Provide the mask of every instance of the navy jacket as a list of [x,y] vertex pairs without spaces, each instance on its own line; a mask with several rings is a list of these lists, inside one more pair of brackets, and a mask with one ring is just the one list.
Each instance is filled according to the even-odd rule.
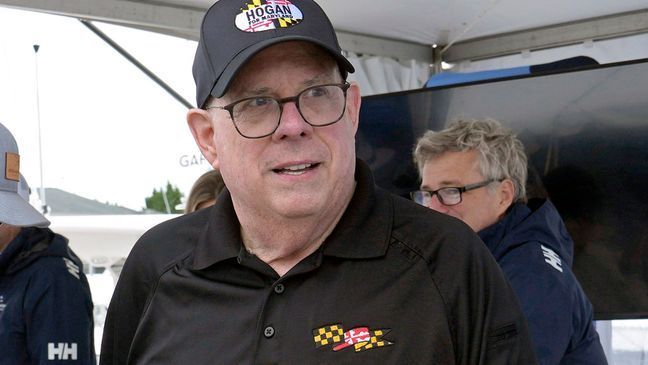
[[95,364],[94,343],[93,308],[89,286],[79,259],[69,248],[66,238],[47,229],[31,227],[22,229],[18,236],[0,254],[0,365],[45,364]]
[[528,205],[514,204],[504,219],[478,233],[494,256],[517,294],[528,322],[536,353],[541,364],[586,364],[599,365],[607,363],[598,335],[593,325],[593,313],[592,306],[571,270],[573,255],[573,243],[559,214],[550,201],[534,200]]

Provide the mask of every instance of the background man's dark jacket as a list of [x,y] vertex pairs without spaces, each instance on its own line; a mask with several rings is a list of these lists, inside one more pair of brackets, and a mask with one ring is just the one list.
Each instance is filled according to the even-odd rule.
[[89,286],[82,269],[82,263],[69,247],[66,238],[53,232],[49,229],[31,227],[21,229],[20,233],[0,254],[0,365],[77,364],[95,364],[93,312],[93,307]]
[[592,364],[601,365],[607,363],[598,335],[593,326],[593,313],[592,306],[571,270],[573,259],[573,243],[560,216],[551,202],[542,200],[532,200],[529,205],[515,204],[504,218],[497,223],[479,232],[479,235],[492,253],[506,275],[517,294],[528,322],[536,353],[541,364]]

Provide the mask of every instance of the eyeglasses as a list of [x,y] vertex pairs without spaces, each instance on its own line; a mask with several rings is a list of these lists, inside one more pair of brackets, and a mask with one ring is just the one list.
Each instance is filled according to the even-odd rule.
[[346,104],[346,94],[351,84],[346,82],[341,84],[331,84],[319,85],[307,88],[295,96],[278,99],[267,96],[258,96],[246,98],[221,107],[209,107],[205,109],[222,109],[228,111],[236,129],[241,136],[252,139],[262,138],[273,134],[279,126],[284,104],[288,102],[294,102],[300,114],[305,121],[312,126],[319,127],[330,125],[335,123],[341,119],[344,113]]
[[417,203],[424,206],[429,206],[434,195],[437,195],[439,202],[446,206],[452,206],[460,204],[462,201],[462,193],[483,187],[495,181],[499,181],[501,180],[489,179],[478,183],[462,186],[464,187],[444,187],[433,191],[421,190],[414,191],[410,193],[411,199]]

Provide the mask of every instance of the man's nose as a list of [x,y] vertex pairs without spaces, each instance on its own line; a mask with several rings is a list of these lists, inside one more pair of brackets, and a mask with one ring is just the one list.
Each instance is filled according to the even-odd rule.
[[273,135],[273,139],[280,139],[306,136],[312,133],[313,127],[304,120],[297,107],[295,101],[289,101],[283,104],[279,125]]

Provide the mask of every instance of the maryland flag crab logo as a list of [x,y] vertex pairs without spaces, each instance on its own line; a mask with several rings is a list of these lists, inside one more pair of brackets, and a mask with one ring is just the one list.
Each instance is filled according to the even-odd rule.
[[392,330],[390,329],[385,329],[371,330],[367,327],[357,327],[345,332],[341,325],[336,324],[334,325],[326,326],[313,330],[313,338],[316,348],[330,345],[334,345],[332,350],[336,352],[350,347],[354,348],[355,352],[359,352],[371,349],[393,345],[393,342],[381,338]]
[[247,32],[256,32],[289,27],[300,23],[303,19],[303,15],[300,9],[287,0],[252,0],[252,3],[247,3],[241,8],[241,12],[236,16],[235,23],[238,29]]

